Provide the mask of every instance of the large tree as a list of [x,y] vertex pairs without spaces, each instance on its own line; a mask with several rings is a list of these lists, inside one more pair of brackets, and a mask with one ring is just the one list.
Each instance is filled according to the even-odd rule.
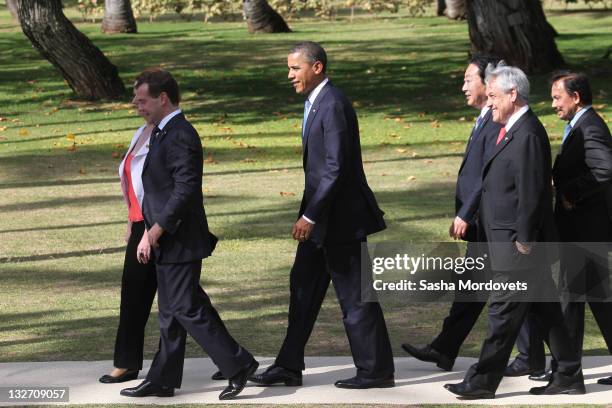
[[262,32],[271,33],[292,32],[281,16],[268,4],[267,0],[243,0],[243,6],[244,14],[247,20],[249,33]]
[[104,17],[102,23],[102,31],[109,34],[116,33],[137,33],[137,27],[130,1],[131,0],[105,0],[105,8]]
[[118,99],[125,96],[125,87],[118,75],[117,69],[92,42],[73,25],[63,14],[61,0],[18,0],[19,20],[24,33],[30,40],[36,49],[59,70],[69,85],[79,97],[90,99]]
[[546,19],[540,0],[470,0],[466,2],[466,15],[469,27],[469,34],[472,46],[472,51],[498,55],[512,65],[518,66],[527,72],[548,72],[564,64],[563,58],[557,48],[554,38],[555,32]]

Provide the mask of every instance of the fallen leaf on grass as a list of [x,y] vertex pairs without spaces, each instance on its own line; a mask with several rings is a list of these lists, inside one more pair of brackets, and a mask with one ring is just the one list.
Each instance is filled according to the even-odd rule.
[[395,150],[399,153],[404,153],[408,150],[406,149],[399,148]]
[[6,126],[2,126],[1,128],[0,126],[0,132],[4,131],[8,128]]
[[113,151],[112,153],[112,157],[115,158],[119,158],[120,156],[121,155],[117,152]]
[[29,131],[26,129],[22,129],[19,131],[19,135],[21,136],[25,136],[29,135]]
[[416,177],[414,176],[409,176],[407,179],[407,181],[412,181],[416,180]]
[[285,192],[281,191],[280,194],[280,196],[284,197],[288,197],[295,196],[295,193],[291,192]]
[[75,135],[71,133],[68,133],[66,137],[67,140],[71,141],[75,141]]

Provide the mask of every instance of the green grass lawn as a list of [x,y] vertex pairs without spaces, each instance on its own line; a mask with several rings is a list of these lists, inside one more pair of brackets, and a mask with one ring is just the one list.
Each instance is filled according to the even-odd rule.
[[[460,91],[469,45],[466,23],[437,18],[389,18],[358,18],[354,23],[305,20],[291,22],[294,33],[278,35],[249,35],[243,22],[204,24],[199,22],[171,21],[139,24],[139,35],[102,35],[98,24],[77,25],[116,64],[125,83],[130,85],[138,71],[159,64],[174,73],[183,90],[183,109],[199,131],[205,151],[204,185],[205,203],[211,229],[222,239],[213,257],[205,261],[201,282],[234,335],[257,355],[275,355],[284,335],[288,304],[288,275],[296,245],[289,236],[303,188],[300,134],[303,98],[294,94],[286,78],[286,52],[295,41],[308,39],[322,42],[330,55],[330,77],[354,102],[359,114],[364,161],[368,180],[386,214],[389,229],[372,237],[372,241],[445,241],[454,209],[454,184],[465,142],[477,112],[466,107]],[[117,166],[134,131],[141,123],[129,102],[86,102],[77,100],[57,72],[37,53],[3,8],[0,12],[0,332],[0,361],[84,360],[111,359],[117,322],[126,212],[119,188]],[[556,42],[570,66],[589,72],[595,92],[595,106],[609,119],[612,115],[611,61],[601,58],[612,43],[612,16],[599,12],[552,13],[548,17],[560,34]],[[414,303],[407,305],[384,304],[394,352],[401,357],[400,342],[424,343],[437,333],[449,304]],[[336,299],[331,288],[307,349],[308,355],[347,355],[349,351]],[[532,77],[532,107],[546,125],[555,147],[560,141],[563,125],[552,113],[546,76]],[[462,354],[476,357],[487,325],[482,317],[462,349]],[[590,316],[585,341],[586,353],[604,353],[605,346]],[[151,358],[157,347],[157,325],[155,312],[147,329],[146,356]],[[192,340],[188,340],[188,356],[204,355]]]

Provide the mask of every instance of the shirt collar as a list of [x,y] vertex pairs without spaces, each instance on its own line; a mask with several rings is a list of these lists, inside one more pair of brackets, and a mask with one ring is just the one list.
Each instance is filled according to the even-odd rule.
[[165,126],[172,118],[181,113],[181,111],[182,110],[178,109],[169,114],[163,118],[157,126],[162,131]]
[[525,105],[512,115],[511,116],[505,126],[506,132],[509,132],[512,126],[529,110],[529,106]]
[[490,107],[486,105],[481,109],[481,112],[479,116],[482,118],[484,118],[486,114],[487,114],[490,109]]
[[329,82],[329,78],[326,77],[321,83],[314,88],[308,96],[308,101],[313,105],[317,97],[324,86]]
[[577,111],[573,118],[569,123],[573,129],[576,123],[585,112],[593,106],[590,105],[588,105],[584,107]]

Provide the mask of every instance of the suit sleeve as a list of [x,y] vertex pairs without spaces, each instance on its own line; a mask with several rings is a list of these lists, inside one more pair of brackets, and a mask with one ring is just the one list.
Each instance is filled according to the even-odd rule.
[[[462,204],[457,213],[457,216],[466,222],[472,224],[474,223],[477,210],[478,210],[482,193],[482,177],[479,177],[474,180],[473,189],[469,195]],[[490,132],[481,134],[479,139],[476,140],[477,145],[473,148],[478,148],[477,155],[478,163],[473,163],[481,169],[485,164],[486,157],[489,157],[488,150],[490,142]]]
[[323,124],[323,140],[325,152],[325,158],[323,175],[319,184],[313,196],[309,201],[303,215],[312,221],[319,222],[325,218],[325,213],[329,210],[331,201],[332,202],[337,191],[343,170],[344,162],[344,156],[350,131],[347,119],[348,113],[341,102],[334,102],[328,109]]
[[525,135],[520,157],[518,161],[517,172],[515,178],[518,196],[518,207],[516,224],[517,236],[516,240],[522,243],[535,242],[543,221],[542,217],[543,213],[542,209],[545,208],[546,193],[550,186],[550,149],[544,140],[534,133],[530,133]]
[[169,198],[159,218],[156,222],[165,230],[170,233],[176,232],[182,216],[188,203],[197,197],[201,189],[201,155],[202,153],[201,144],[196,134],[180,128],[174,135],[174,139],[168,148],[167,155],[167,166],[171,174],[174,186]]
[[585,163],[589,170],[580,174],[558,187],[560,192],[571,202],[578,202],[601,190],[607,184],[612,183],[612,149],[611,145],[610,134],[605,125],[601,126],[596,124],[592,124],[584,127],[583,131]]

